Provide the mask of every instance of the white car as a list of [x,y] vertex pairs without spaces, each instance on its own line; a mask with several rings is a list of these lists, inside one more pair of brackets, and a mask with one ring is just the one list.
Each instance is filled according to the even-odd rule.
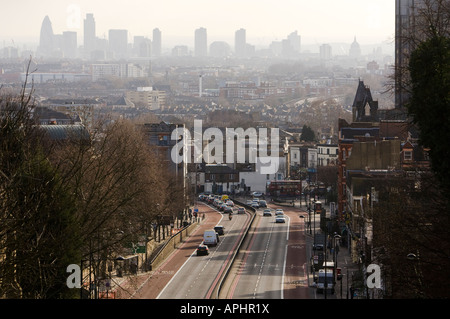
[[280,215],[281,216],[276,216],[275,222],[278,223],[284,223],[286,222],[285,217]]
[[284,215],[284,211],[281,209],[276,209],[275,214],[277,216],[279,216]]
[[234,202],[231,200],[227,200],[226,203],[227,205],[233,207],[234,206]]
[[264,209],[263,214],[263,216],[272,216],[271,210],[269,209]]

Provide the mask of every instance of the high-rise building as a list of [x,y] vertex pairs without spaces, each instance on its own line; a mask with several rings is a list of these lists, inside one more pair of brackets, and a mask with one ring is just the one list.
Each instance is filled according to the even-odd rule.
[[43,21],[41,26],[40,35],[40,39],[38,51],[40,55],[45,56],[51,56],[54,50],[54,35],[51,22],[48,16],[46,16]]
[[196,30],[195,31],[195,46],[194,53],[196,57],[206,57],[207,55],[207,30],[204,28],[200,28]]
[[143,36],[136,36],[134,37],[133,48],[133,55],[139,57],[150,57],[151,55],[151,40]]
[[128,49],[128,32],[127,30],[119,29],[113,29],[109,30],[109,49],[112,54],[113,54],[114,58],[119,59],[127,57]]
[[152,48],[152,55],[157,57],[160,56],[161,56],[162,50],[162,32],[157,28],[156,27],[153,31]]
[[320,59],[323,60],[330,60],[332,57],[332,48],[330,44],[322,44],[320,47]]
[[245,57],[246,55],[246,49],[247,45],[246,40],[246,30],[241,28],[235,32],[235,55],[238,57]]
[[414,34],[416,25],[415,24],[415,17],[417,13],[417,8],[424,3],[425,0],[396,0],[395,7],[395,62],[396,66],[395,81],[395,107],[399,109],[403,108],[409,97],[409,96],[404,87],[403,82],[404,69],[407,67],[409,57],[413,49],[411,46],[410,37]]
[[62,51],[65,58],[76,58],[77,56],[77,32],[71,31],[64,31],[62,37]]
[[84,52],[86,56],[90,56],[92,52],[96,49],[96,29],[95,20],[92,13],[88,13],[87,15],[86,13],[86,18],[84,21]]
[[295,31],[288,35],[288,39],[290,44],[291,45],[294,52],[296,53],[300,53],[301,43],[301,37],[302,36],[298,35],[298,31]]
[[351,45],[349,53],[349,56],[354,59],[358,59],[361,55],[361,49],[359,44],[356,39],[356,37],[355,35],[354,41]]

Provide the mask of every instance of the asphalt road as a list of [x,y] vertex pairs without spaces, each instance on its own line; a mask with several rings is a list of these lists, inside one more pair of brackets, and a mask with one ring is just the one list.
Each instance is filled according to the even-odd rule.
[[[267,217],[262,216],[262,209],[258,210],[250,232],[246,238],[224,284],[219,299],[303,299],[316,298],[315,289],[308,287],[306,241],[304,228],[306,219],[299,217],[301,213],[299,209],[288,206],[268,205],[273,209],[280,207],[285,211],[286,223],[275,223],[275,216]],[[215,289],[226,269],[250,219],[250,214],[234,214],[231,222],[226,215],[202,203],[198,203],[200,214],[205,214],[206,218],[197,228],[167,259],[158,269],[145,276],[139,278],[130,289],[130,294],[127,298],[142,299],[206,299],[215,298]],[[216,247],[210,247],[210,254],[206,256],[196,256],[196,247],[202,242],[204,230],[210,229],[219,224],[225,226],[225,233]]]
[[[233,253],[236,249],[240,238],[243,236],[245,227],[250,218],[250,214],[234,214],[232,220],[229,220],[228,215],[215,212],[220,217],[216,224],[224,225],[225,229],[224,235],[220,236],[220,241],[217,246],[209,248],[210,252],[208,256],[196,256],[195,247],[203,241],[200,236],[192,250],[185,251],[190,254],[184,263],[173,276],[157,297],[163,299],[208,299],[213,297],[214,289],[218,283],[232,257]],[[215,226],[210,223],[209,230]],[[214,214],[214,212],[209,211],[209,214]],[[199,235],[204,233],[200,230]],[[202,227],[203,230],[209,227]]]
[[275,216],[262,217],[262,209],[258,209],[256,219],[247,240],[244,245],[224,287],[221,298],[238,299],[307,299],[312,297],[307,278],[306,245],[304,230],[305,225],[304,218],[300,218],[299,209],[287,206],[269,205],[271,209],[283,208],[286,218],[286,223],[275,223]]

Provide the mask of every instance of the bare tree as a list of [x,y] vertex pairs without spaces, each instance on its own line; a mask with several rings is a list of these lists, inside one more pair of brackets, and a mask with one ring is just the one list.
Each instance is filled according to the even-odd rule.
[[370,215],[373,222],[373,249],[374,253],[370,262],[375,262],[383,265],[384,281],[388,288],[387,297],[396,298],[447,298],[450,294],[448,276],[443,275],[450,265],[449,258],[449,240],[448,227],[449,217],[443,208],[445,204],[439,193],[439,187],[433,174],[426,174],[422,172],[419,179],[400,175],[397,179],[381,179],[373,184],[379,195],[378,201]]

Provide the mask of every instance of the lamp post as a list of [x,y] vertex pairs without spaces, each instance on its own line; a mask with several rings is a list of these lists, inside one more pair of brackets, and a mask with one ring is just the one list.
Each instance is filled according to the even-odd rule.
[[309,233],[312,234],[311,225],[311,206],[309,202],[308,204],[308,221],[309,229]]
[[[341,277],[339,278],[336,273],[337,271],[337,250],[336,239],[340,239],[342,237],[335,232],[334,235],[333,240],[334,252],[333,250],[334,260],[334,270],[335,282],[336,280],[340,280],[343,278]],[[341,282],[340,291],[341,297],[342,299],[342,280]],[[341,274],[338,275],[342,276]]]
[[[415,273],[418,279],[419,285],[421,288],[422,286],[423,288],[421,276],[422,277],[421,271],[420,258],[418,250],[416,254],[412,253],[410,253],[407,255],[407,259],[413,262],[413,265]],[[423,296],[423,292],[420,288],[419,293],[419,294],[422,298]],[[418,263],[419,267],[419,271],[418,271],[416,266],[416,262]]]

